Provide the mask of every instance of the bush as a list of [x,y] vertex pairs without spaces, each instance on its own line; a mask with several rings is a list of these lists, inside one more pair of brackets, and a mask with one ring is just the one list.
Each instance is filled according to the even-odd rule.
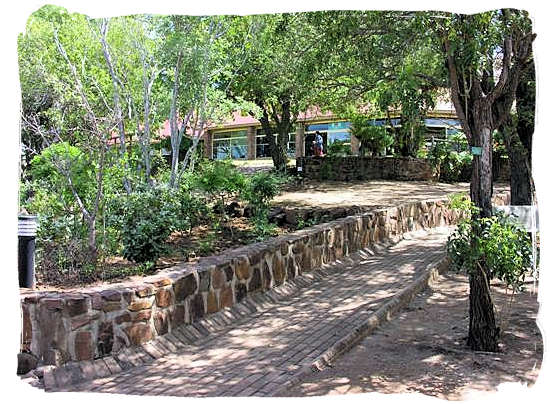
[[451,136],[449,141],[436,142],[427,154],[428,159],[435,170],[440,181],[449,182],[468,181],[471,176],[471,167],[473,159],[472,155],[468,150],[468,145],[464,134],[457,134]]
[[276,232],[277,226],[274,224],[269,222],[266,212],[254,216],[252,219],[252,222],[254,226],[253,234],[257,242],[258,241],[262,241],[268,238],[275,236],[278,233]]
[[451,260],[451,264],[454,269],[471,271],[479,265],[485,265],[490,271],[490,278],[494,277],[501,280],[515,291],[520,289],[532,263],[532,247],[529,235],[513,218],[500,212],[489,218],[476,218],[477,208],[463,198],[461,202],[458,198],[455,204],[451,203],[451,207],[463,206],[467,213],[467,217],[459,223],[455,232],[448,238],[447,251]]
[[132,261],[141,263],[155,260],[166,251],[166,242],[171,233],[176,230],[183,231],[191,229],[197,222],[203,207],[202,203],[184,190],[177,190],[158,188],[154,188],[137,192],[125,197],[123,204],[122,228],[120,233],[123,246],[123,256]]
[[334,140],[333,143],[329,144],[327,148],[327,155],[330,156],[346,156],[351,154],[351,146],[348,144],[346,144],[342,141],[338,140]]
[[361,141],[360,151],[363,156],[367,151],[375,155],[380,155],[390,146],[394,143],[393,137],[386,132],[386,128],[381,126],[376,126],[372,124],[372,120],[366,116],[360,114],[352,116],[350,119],[351,123],[351,133]]
[[222,161],[218,160],[214,161],[204,160],[199,164],[198,170],[189,179],[189,187],[201,190],[206,193],[214,202],[223,206],[227,199],[240,193],[245,189],[246,181],[244,174],[239,171],[236,167],[232,165],[230,161]]
[[286,182],[286,178],[265,172],[261,172],[253,175],[247,181],[246,186],[241,195],[251,205],[254,215],[258,215],[262,212],[266,212],[269,207],[269,202],[280,193],[281,185]]

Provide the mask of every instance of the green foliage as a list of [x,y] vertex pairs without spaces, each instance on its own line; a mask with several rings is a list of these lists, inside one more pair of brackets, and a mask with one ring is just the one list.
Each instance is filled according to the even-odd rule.
[[125,258],[139,263],[156,260],[164,251],[164,244],[168,237],[175,228],[175,223],[179,220],[176,208],[177,204],[173,195],[163,189],[153,189],[145,192],[136,192],[128,196],[124,204],[124,210],[123,225],[121,235],[123,246],[123,254]]
[[252,209],[252,216],[251,221],[253,225],[253,235],[258,242],[275,235],[277,226],[269,222],[268,217],[269,205],[271,200],[280,193],[282,185],[288,181],[287,177],[267,172],[260,172],[253,175],[247,179],[246,186],[241,195],[249,204]]
[[251,206],[255,215],[259,215],[267,211],[271,200],[281,192],[281,186],[288,180],[284,177],[267,172],[260,172],[251,176],[248,180],[245,189],[242,194],[243,197]]
[[[52,145],[46,148],[38,155],[31,160],[30,175],[37,187],[47,193],[57,194],[61,199],[57,201],[50,200],[55,205],[64,205],[69,206],[75,204],[75,198],[71,186],[83,199],[87,196],[91,196],[93,189],[95,171],[93,166],[87,158],[84,152],[77,147],[72,146],[65,142],[60,142]],[[39,207],[31,207],[31,210],[36,211],[43,210]],[[70,183],[68,177],[63,173],[69,173]]]
[[164,188],[152,188],[135,192],[125,197],[122,203],[121,236],[123,247],[123,256],[129,260],[141,263],[155,260],[166,251],[165,243],[172,232],[189,230],[196,223],[203,208],[201,203],[182,190],[175,190]]
[[449,198],[449,205],[451,209],[454,209],[465,215],[469,217],[473,214],[475,215],[479,213],[479,208],[470,200],[469,196],[465,193],[454,193]]
[[330,156],[344,156],[351,155],[351,146],[348,144],[346,144],[342,141],[338,140],[334,140],[332,143],[327,146],[327,155]]
[[198,245],[198,252],[201,256],[205,256],[210,254],[213,250],[213,244],[215,236],[215,234],[214,233],[210,233],[203,239],[199,240]]
[[457,270],[464,270],[471,271],[478,266],[487,267],[490,271],[490,278],[494,277],[501,280],[509,287],[516,291],[521,288],[532,262],[532,247],[530,237],[526,232],[514,219],[499,212],[498,214],[488,218],[480,218],[474,215],[461,221],[455,231],[449,238],[447,245],[447,250],[453,267]]
[[214,160],[216,161],[203,160],[200,164],[197,171],[189,178],[191,186],[208,194],[209,197],[220,203],[225,203],[228,197],[233,196],[243,191],[246,185],[246,177],[232,164],[230,160]]
[[275,236],[277,227],[275,224],[269,222],[266,211],[262,211],[252,217],[252,222],[254,227],[253,232],[256,241],[262,241],[268,238]]
[[351,118],[351,133],[360,140],[362,153],[367,152],[373,153],[375,155],[379,155],[383,153],[385,149],[392,145],[394,143],[394,139],[387,132],[385,127],[377,126],[373,125],[372,120],[368,116],[361,114],[354,114]]
[[448,141],[438,141],[431,148],[428,153],[427,157],[439,178],[440,181],[447,182],[468,181],[471,175],[471,164],[473,160],[472,154],[468,151],[468,147],[466,139],[464,135],[459,133],[452,135]]

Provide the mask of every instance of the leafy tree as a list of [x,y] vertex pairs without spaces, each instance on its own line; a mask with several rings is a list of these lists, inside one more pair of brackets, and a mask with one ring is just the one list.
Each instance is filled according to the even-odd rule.
[[[481,148],[481,155],[474,155],[470,188],[471,200],[479,208],[479,218],[490,218],[492,214],[491,198],[492,192],[492,132],[508,119],[521,73],[527,65],[534,36],[531,32],[531,24],[525,12],[506,9],[472,15],[451,15],[443,19],[437,26],[447,64],[451,94],[454,106],[470,145]],[[470,274],[470,325],[468,339],[468,345],[475,350],[494,351],[498,349],[499,331],[495,322],[493,305],[488,284],[488,274],[490,270],[487,265],[478,265]],[[499,73],[495,75],[494,66],[497,59],[500,65]]]
[[[177,186],[179,172],[194,164],[195,151],[206,128],[207,124],[218,123],[228,116],[230,112],[242,106],[242,99],[229,100],[226,96],[227,85],[233,80],[230,65],[239,66],[246,57],[247,37],[238,47],[233,39],[240,20],[238,17],[210,16],[206,17],[172,16],[165,20],[161,30],[164,40],[163,50],[165,55],[164,62],[166,70],[170,72],[168,79],[171,92],[169,115],[171,138],[172,160],[170,183],[172,187]],[[182,140],[186,133],[190,134],[192,142],[179,168],[179,151]]]
[[277,170],[285,170],[287,163],[287,146],[290,133],[300,113],[306,111],[310,105],[316,91],[315,79],[319,68],[319,59],[315,47],[319,34],[308,20],[305,14],[292,13],[254,16],[245,17],[246,26],[241,31],[243,36],[253,32],[254,39],[251,43],[247,63],[240,67],[229,89],[232,96],[241,96],[245,99],[254,103],[259,111],[252,111],[258,118],[261,123],[262,130],[268,141],[274,165]]
[[[331,31],[331,47],[342,50],[335,60],[342,62],[342,69],[335,63],[331,64],[339,74],[333,74],[327,79],[328,89],[337,88],[349,99],[363,97],[377,87],[380,81],[393,81],[396,72],[406,68],[409,57],[422,48],[436,57],[430,59],[439,63],[432,72],[445,71],[444,81],[438,74],[429,74],[420,62],[418,70],[412,68],[412,76],[430,85],[451,88],[451,98],[470,146],[481,147],[481,155],[474,155],[470,192],[472,201],[478,206],[480,218],[491,217],[492,177],[491,173],[492,147],[492,133],[508,119],[521,73],[528,65],[531,55],[531,46],[534,36],[531,31],[531,23],[525,12],[514,10],[497,10],[473,15],[430,12],[421,13],[399,12],[365,12],[321,13],[319,18],[323,28]],[[468,343],[473,349],[491,351],[497,350],[498,332],[494,318],[494,312],[487,280],[488,268],[478,267],[470,275],[470,310],[471,318]],[[331,29],[331,21],[336,19],[339,23]],[[355,64],[346,64],[344,60],[352,60]]]
[[[428,110],[433,107],[442,87],[446,85],[442,55],[432,46],[436,39],[425,35],[418,21],[408,12],[354,11],[330,11],[313,13],[310,18],[320,31],[325,33],[323,41],[318,45],[322,50],[324,65],[320,73],[319,84],[321,89],[319,99],[333,110],[346,115],[350,107],[370,116],[379,115],[386,116],[389,133],[394,137],[394,148],[398,154],[405,156],[416,156],[424,139],[424,119]],[[401,116],[400,127],[395,127],[390,117]]]

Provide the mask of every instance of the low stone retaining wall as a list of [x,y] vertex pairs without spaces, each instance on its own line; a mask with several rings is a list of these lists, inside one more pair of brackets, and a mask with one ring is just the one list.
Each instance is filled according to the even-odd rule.
[[429,162],[425,159],[396,157],[372,157],[346,156],[336,157],[327,156],[323,157],[306,157],[298,158],[296,162],[296,166],[302,169],[303,176],[310,179],[325,180],[337,180],[341,181],[383,179],[413,181],[424,181],[433,179],[433,171]]
[[[340,219],[269,240],[232,250],[223,255],[204,258],[195,263],[185,263],[137,281],[131,281],[99,287],[92,287],[66,292],[36,292],[21,290],[22,321],[21,350],[37,357],[40,365],[59,365],[72,361],[88,360],[109,355],[129,346],[140,345],[181,325],[195,322],[203,317],[231,306],[240,301],[248,294],[266,291],[311,270],[375,243],[418,229],[454,224],[458,218],[457,212],[450,210],[445,200],[409,203],[385,209],[380,209]],[[500,196],[495,204],[506,204],[507,196]]]
[[[297,159],[296,166],[301,168],[302,175],[306,178],[317,180],[335,180],[339,181],[362,180],[387,180],[426,181],[435,179],[436,173],[427,159],[396,157],[392,157],[327,156],[323,157],[303,157]],[[493,180],[498,181],[509,181],[510,175],[509,159],[496,156],[493,160]],[[458,181],[467,182],[471,179],[471,165],[462,169],[458,177]],[[442,173],[442,180],[447,180]]]

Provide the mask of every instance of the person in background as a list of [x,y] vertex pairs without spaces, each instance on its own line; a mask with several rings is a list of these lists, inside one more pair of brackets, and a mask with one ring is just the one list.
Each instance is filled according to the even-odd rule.
[[323,139],[318,130],[315,134],[314,145],[314,155],[317,156],[323,156]]

